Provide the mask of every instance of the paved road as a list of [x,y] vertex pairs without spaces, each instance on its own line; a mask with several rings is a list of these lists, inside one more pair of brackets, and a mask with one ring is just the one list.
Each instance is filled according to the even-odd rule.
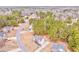
[[23,28],[25,27],[25,23],[21,25],[20,25],[17,31],[16,32],[16,37],[18,45],[21,50],[25,52],[27,51],[25,46],[21,39],[20,33]]

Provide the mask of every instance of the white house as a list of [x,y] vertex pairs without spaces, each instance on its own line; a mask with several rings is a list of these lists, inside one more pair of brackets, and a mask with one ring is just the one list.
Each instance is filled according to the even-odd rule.
[[45,40],[42,36],[35,35],[34,34],[33,39],[37,44],[41,46],[42,45],[44,44]]
[[34,18],[39,19],[41,18],[37,16],[36,13],[33,13],[33,14],[28,17],[30,18]]

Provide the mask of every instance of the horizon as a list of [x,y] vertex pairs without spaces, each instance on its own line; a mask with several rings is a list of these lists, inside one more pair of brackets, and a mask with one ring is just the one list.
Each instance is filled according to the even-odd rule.
[[79,6],[0,6],[0,8],[47,8],[45,9],[50,8],[79,8]]

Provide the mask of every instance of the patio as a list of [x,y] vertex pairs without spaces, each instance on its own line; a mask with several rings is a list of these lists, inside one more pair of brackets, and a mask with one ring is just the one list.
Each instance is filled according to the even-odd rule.
[[0,48],[0,52],[7,52],[14,49],[18,48],[16,41],[12,40],[6,40],[5,45],[4,46]]

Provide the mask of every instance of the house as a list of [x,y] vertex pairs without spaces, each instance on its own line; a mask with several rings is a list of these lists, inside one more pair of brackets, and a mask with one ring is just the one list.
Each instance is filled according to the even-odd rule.
[[40,19],[40,17],[35,14],[37,13],[34,13],[29,16],[30,20],[31,18],[36,19]]
[[7,26],[2,29],[4,33],[5,31],[6,33],[12,31],[13,29],[13,27],[9,26]]
[[25,19],[24,22],[28,24],[29,24],[29,19]]
[[55,52],[65,52],[66,50],[65,51],[65,46],[61,44],[54,43],[52,46],[52,51]]
[[21,16],[29,16],[30,14],[24,11],[22,11]]
[[44,44],[45,40],[42,36],[35,35],[34,34],[33,39],[37,44],[41,46],[42,45]]

